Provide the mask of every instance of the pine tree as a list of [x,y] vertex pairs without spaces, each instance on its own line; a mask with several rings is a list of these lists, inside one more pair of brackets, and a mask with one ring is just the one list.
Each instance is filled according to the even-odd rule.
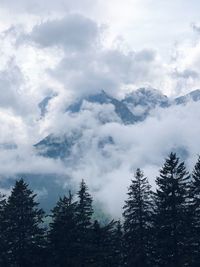
[[190,242],[192,258],[193,262],[194,263],[189,266],[196,266],[194,267],[200,266],[200,155],[192,173],[192,178],[190,190],[191,203],[189,216],[188,216],[190,224],[190,230],[188,238],[192,238],[191,242]]
[[6,240],[8,247],[8,252],[9,266],[25,267],[30,266],[39,266],[44,263],[42,262],[43,251],[43,238],[44,230],[41,226],[43,219],[44,214],[43,210],[38,208],[38,204],[35,200],[36,195],[29,189],[27,185],[22,178],[18,181],[17,181],[9,197],[5,208],[6,226]]
[[[117,227],[116,226],[116,222],[112,220],[112,221],[105,225],[100,225],[100,223],[96,220],[95,219],[92,229],[92,236],[91,240],[92,242],[91,261],[89,265],[87,266],[96,267],[120,267],[121,261],[121,248],[120,244],[119,235],[121,235],[121,231],[122,230]],[[119,250],[120,247],[120,252]]]
[[153,209],[152,196],[150,186],[147,179],[141,170],[137,169],[133,180],[128,190],[128,199],[125,203],[123,215],[124,219],[124,224],[125,258],[125,262],[126,266],[145,267],[150,265],[150,256],[149,254],[151,249],[150,245],[150,241],[151,223]]
[[112,241],[113,239],[112,256],[112,266],[115,267],[120,267],[124,266],[123,261],[124,260],[123,253],[123,233],[122,226],[120,221],[117,221],[113,234]]
[[184,245],[185,241],[186,221],[188,192],[188,188],[189,176],[184,163],[179,160],[175,153],[171,153],[164,163],[164,165],[160,171],[160,175],[156,178],[157,188],[155,196],[156,206],[155,226],[156,224],[155,233],[157,237],[157,249],[156,253],[157,257],[157,266],[168,267],[180,267],[185,266],[184,258],[186,258]]
[[56,205],[52,211],[52,222],[50,223],[49,240],[50,244],[51,262],[51,266],[55,266],[64,267],[66,266],[71,267],[76,266],[77,250],[76,252],[77,246],[77,222],[76,213],[77,203],[73,202],[73,198],[70,192],[68,197],[60,198]]
[[92,248],[91,253],[90,265],[89,266],[95,267],[99,267],[103,266],[104,262],[103,257],[104,259],[104,248],[102,244],[102,229],[99,222],[96,220],[95,220],[92,227],[91,236],[91,244]]
[[84,180],[82,180],[80,186],[80,188],[77,194],[78,196],[77,212],[78,236],[78,244],[79,264],[76,266],[86,267],[89,261],[90,261],[91,241],[91,229],[92,223],[91,219],[93,214],[92,202],[92,198],[90,194],[88,192],[88,188]]
[[102,255],[102,266],[109,267],[113,267],[118,266],[116,263],[117,257],[116,259],[117,253],[117,251],[115,251],[116,247],[116,244],[114,239],[115,237],[115,232],[116,222],[113,220],[107,224],[101,227],[101,237]]
[[5,230],[6,222],[5,213],[6,201],[5,196],[0,194],[0,266],[8,266],[7,257],[7,244],[5,236]]

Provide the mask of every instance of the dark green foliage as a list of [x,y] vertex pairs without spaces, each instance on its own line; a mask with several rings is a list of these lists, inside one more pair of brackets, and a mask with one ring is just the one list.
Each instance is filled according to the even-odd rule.
[[57,266],[64,267],[66,266],[71,267],[76,266],[77,256],[77,217],[76,215],[77,203],[73,201],[71,193],[69,193],[69,196],[61,198],[60,199],[55,207],[52,211],[52,222],[50,223],[49,240],[50,244],[51,262],[51,266]]
[[5,196],[1,195],[0,196],[0,266],[7,266],[7,244],[5,236],[6,224],[5,212],[6,202]]
[[112,247],[112,266],[115,267],[120,267],[124,266],[123,261],[124,261],[123,250],[124,252],[123,248],[124,244],[123,239],[123,231],[122,226],[120,221],[117,221],[113,232],[112,243],[113,244]]
[[82,180],[80,185],[80,189],[77,194],[78,196],[77,212],[78,222],[79,228],[83,230],[83,231],[87,231],[87,230],[91,225],[92,224],[91,220],[93,212],[92,205],[92,198],[88,192],[88,188],[84,180]]
[[8,266],[18,266],[22,267],[33,266],[43,264],[42,260],[44,241],[43,237],[44,230],[41,225],[43,221],[44,212],[38,208],[38,204],[35,200],[36,195],[29,189],[27,184],[22,180],[17,181],[6,204],[5,211],[6,222],[5,237],[7,244],[7,259],[9,263]]
[[160,175],[156,178],[157,188],[155,196],[156,202],[155,231],[157,239],[156,241],[157,249],[156,254],[157,258],[156,262],[158,266],[167,267],[181,267],[185,266],[185,260],[187,257],[185,249],[185,236],[187,228],[186,222],[187,208],[188,192],[189,176],[187,171],[183,162],[180,162],[179,158],[173,153],[171,153],[164,163],[164,165],[160,171]]
[[93,267],[100,266],[98,267],[103,266],[104,262],[104,258],[105,250],[103,246],[102,239],[102,230],[100,225],[98,221],[96,220],[95,219],[91,232],[91,240],[92,248],[91,253],[90,266],[95,266]]
[[77,194],[78,198],[77,209],[77,231],[78,237],[77,242],[78,240],[77,249],[77,256],[79,260],[79,262],[77,266],[86,267],[90,261],[91,241],[91,236],[92,216],[93,212],[92,203],[92,198],[88,192],[88,189],[86,183],[82,179],[80,186],[80,188]]
[[109,223],[105,225],[100,225],[98,221],[96,220],[95,219],[92,229],[92,254],[91,261],[89,266],[100,267],[118,267],[123,266],[122,263],[123,258],[122,255],[122,233],[121,224],[118,222],[112,221]]
[[140,169],[137,170],[128,191],[128,199],[125,203],[123,215],[124,219],[124,240],[125,260],[126,266],[134,267],[150,266],[150,253],[151,249],[150,244],[151,230],[152,224],[151,224],[153,208],[152,195],[148,181]]
[[92,230],[92,250],[90,266],[98,267],[107,266],[111,266],[110,264],[112,253],[112,237],[114,221],[104,226],[101,226],[97,220],[95,220]]
[[194,267],[200,266],[200,157],[199,157],[197,162],[192,173],[192,180],[190,190],[190,201],[191,199],[190,206],[189,220],[190,224],[190,230],[188,238],[190,238],[190,242],[189,244],[191,248],[192,259],[193,265],[190,266],[196,266]]

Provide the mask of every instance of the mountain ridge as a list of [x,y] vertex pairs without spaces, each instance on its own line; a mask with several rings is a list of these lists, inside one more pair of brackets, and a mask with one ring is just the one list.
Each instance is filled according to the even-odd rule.
[[[92,94],[82,98],[76,101],[70,105],[66,108],[65,112],[71,114],[79,114],[84,108],[84,101],[94,104],[103,105],[112,104],[114,108],[116,114],[124,125],[132,125],[145,120],[149,115],[151,111],[157,107],[162,108],[168,108],[174,105],[184,105],[191,101],[195,101],[195,102],[200,100],[200,91],[199,89],[192,91],[186,95],[171,99],[167,96],[163,95],[161,91],[151,88],[141,88],[127,95],[121,100],[115,98],[111,96],[104,91],[103,90],[96,94]],[[51,133],[46,137],[36,144],[34,146],[37,152],[41,155],[47,157],[64,159],[70,156],[74,146],[78,143],[82,136],[82,132],[76,132],[70,136],[63,134],[61,136]],[[107,145],[114,145],[114,141],[111,136],[105,136],[105,141],[100,140],[99,149]],[[108,120],[103,122],[101,121],[98,123],[103,124],[112,122],[112,118],[108,119]],[[129,105],[132,104],[132,107]],[[134,111],[136,112],[134,115]]]

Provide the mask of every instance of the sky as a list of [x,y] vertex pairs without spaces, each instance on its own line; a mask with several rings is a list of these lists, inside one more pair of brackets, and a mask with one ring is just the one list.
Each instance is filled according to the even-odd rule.
[[[109,203],[108,210],[113,213],[113,207],[118,199],[120,208],[130,179],[131,171],[140,165],[150,177],[152,182],[162,162],[162,158],[174,148],[179,149],[185,148],[189,154],[188,166],[192,166],[199,151],[197,146],[200,129],[198,125],[200,115],[198,103],[193,103],[183,107],[174,107],[166,111],[157,109],[148,120],[135,126],[124,126],[116,122],[102,126],[97,119],[99,113],[111,116],[115,116],[111,106],[101,107],[97,105],[89,106],[73,119],[63,112],[74,99],[103,90],[115,97],[121,98],[128,93],[142,87],[151,87],[159,90],[171,98],[188,93],[193,90],[200,88],[200,25],[199,16],[200,2],[196,0],[108,0],[27,0],[0,0],[0,121],[2,129],[0,133],[0,180],[7,176],[25,172],[36,173],[70,173],[78,183],[84,176],[99,200]],[[62,162],[42,158],[34,153],[33,145],[51,133],[60,134],[64,132],[84,131],[81,142],[82,148],[87,148],[87,152],[78,164],[77,168],[66,168]],[[106,160],[96,149],[97,141],[111,134],[117,143],[115,147],[107,147],[108,158]],[[56,95],[50,103],[46,117],[41,119],[38,105],[45,97]],[[17,149],[4,149],[7,144],[17,145]]]

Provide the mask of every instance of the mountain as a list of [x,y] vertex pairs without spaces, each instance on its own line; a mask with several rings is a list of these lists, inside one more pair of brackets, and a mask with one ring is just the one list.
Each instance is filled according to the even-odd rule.
[[181,96],[177,98],[175,98],[175,104],[179,105],[181,104],[185,104],[191,101],[192,101],[196,102],[200,100],[200,89],[196,89],[198,90],[195,90],[183,96]]
[[132,113],[127,106],[125,102],[124,104],[123,101],[118,100],[109,95],[104,91],[102,90],[100,93],[92,95],[90,95],[84,98],[82,98],[68,107],[67,110],[68,111],[73,113],[77,113],[78,112],[82,109],[84,101],[91,103],[94,103],[102,105],[103,104],[112,104],[114,107],[115,112],[124,124],[132,124],[138,121],[140,118]]
[[53,158],[58,158],[63,159],[69,157],[71,153],[73,147],[80,137],[81,136],[77,133],[74,134],[70,136],[64,135],[60,136],[56,136],[53,134],[51,134],[46,137],[38,143],[33,146],[37,149],[38,154],[39,154],[46,157]]
[[39,110],[40,108],[40,113],[41,117],[44,117],[46,115],[48,107],[49,104],[52,99],[58,95],[56,94],[51,94],[47,96],[38,104]]
[[[72,104],[66,108],[66,112],[73,115],[78,113],[84,110],[84,103],[89,103],[101,105],[113,105],[113,107],[117,117],[119,118],[118,123],[120,120],[122,124],[126,125],[133,124],[141,120],[141,117],[134,115],[129,109],[123,101],[117,99],[109,95],[104,91],[102,91],[97,94],[93,94],[77,100]],[[70,157],[75,146],[79,143],[82,136],[82,128],[72,133],[69,133],[58,136],[53,134],[50,134],[38,143],[33,146],[37,149],[37,153],[45,157],[65,159]],[[103,138],[98,140],[97,146],[99,150],[104,148],[107,145],[113,145],[114,142],[111,136],[106,136]],[[47,109],[48,103],[53,97],[47,97],[40,103],[40,107],[42,107],[41,113],[44,115]],[[99,115],[99,122],[103,124],[113,122],[113,116],[108,116],[102,119]]]
[[[172,100],[170,99],[159,91],[151,88],[141,88],[127,95],[121,100],[115,98],[109,95],[104,91],[102,91],[97,94],[93,94],[83,98],[79,99],[66,108],[66,112],[73,117],[74,115],[78,115],[85,109],[84,103],[91,103],[100,105],[105,105],[102,109],[106,109],[106,105],[114,105],[113,106],[114,110],[119,119],[116,123],[121,123],[125,125],[136,124],[146,119],[150,115],[151,111],[157,107],[162,108],[168,108],[173,105],[179,105],[188,103],[190,101],[200,101],[200,90],[195,90],[184,96],[179,97]],[[73,151],[75,150],[77,154],[77,157],[81,158],[81,154],[85,152],[81,150],[81,146],[84,146],[84,149],[89,150],[93,142],[93,138],[96,140],[99,151],[102,151],[103,155],[106,155],[106,146],[114,145],[115,143],[112,136],[108,135],[103,137],[94,136],[88,137],[88,143],[83,145],[81,142],[83,136],[86,129],[78,126],[73,132],[68,132],[65,134],[58,136],[52,133],[35,145],[35,148],[39,154],[46,157],[55,158],[66,159],[71,157]],[[108,114],[107,118],[99,121],[102,125],[113,122],[112,116]],[[43,101],[48,104],[50,99]],[[92,126],[89,130],[93,131]]]
[[134,114],[138,116],[140,116],[140,120],[145,119],[151,110],[158,106],[164,108],[169,106],[170,105],[170,101],[168,97],[164,95],[158,90],[151,88],[139,88],[141,89],[136,90],[125,96],[125,97],[122,101],[132,112]]
[[[81,143],[81,139],[83,136],[81,132],[75,132],[68,134],[64,134],[60,136],[58,136],[51,134],[42,140],[38,143],[34,145],[35,149],[36,149],[38,154],[42,156],[57,159],[65,160],[73,162],[76,160],[76,157],[81,158],[85,152],[82,148],[83,147],[89,149],[91,146],[92,139],[86,144]],[[112,137],[108,135],[101,138],[98,138],[96,145],[99,151],[101,151],[106,155],[104,151],[107,145],[114,145],[114,141]],[[72,156],[73,152],[74,149],[76,151],[75,155]]]

